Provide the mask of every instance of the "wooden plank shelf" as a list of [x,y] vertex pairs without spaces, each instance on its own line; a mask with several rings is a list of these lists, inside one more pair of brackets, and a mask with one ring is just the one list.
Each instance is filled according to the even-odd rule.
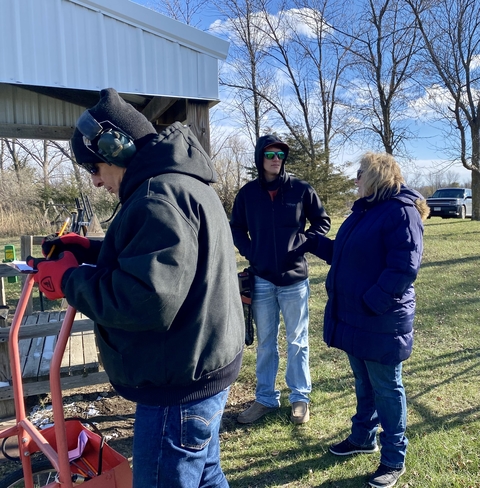
[[[19,334],[19,342],[23,383],[25,397],[50,392],[49,376],[50,364],[60,328],[66,311],[38,312],[24,317]],[[81,314],[77,313],[62,361],[61,370],[62,389],[68,389],[108,382],[108,377],[101,366],[93,330],[93,322]],[[13,398],[13,388],[9,386],[0,387],[0,401],[7,400]],[[9,327],[0,328],[0,343],[8,341]]]

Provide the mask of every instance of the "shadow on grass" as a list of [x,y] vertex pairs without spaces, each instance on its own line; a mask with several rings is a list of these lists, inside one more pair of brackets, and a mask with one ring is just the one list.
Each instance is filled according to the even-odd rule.
[[[299,482],[298,472],[308,473],[309,470],[318,471],[328,469],[331,465],[335,464],[332,454],[328,453],[316,459],[314,464],[311,460],[301,462],[282,468],[270,467],[269,469],[264,465],[258,465],[258,470],[263,473],[260,475],[249,475],[245,476],[240,480],[229,480],[229,484],[231,488],[262,488],[274,486],[287,486],[291,483]],[[367,482],[368,476],[359,475],[346,478],[340,478],[333,481],[328,480],[317,485],[313,481],[309,483],[305,477],[302,477],[302,486],[307,486],[311,488],[343,488],[348,487],[363,488],[369,486]],[[227,479],[229,479],[229,473],[225,472]]]
[[469,218],[465,219],[451,218],[445,219],[438,217],[437,218],[442,219],[436,222],[431,220],[431,218],[436,218],[434,217],[429,217],[428,222],[428,226],[446,225],[445,224],[447,219],[448,220],[448,224],[459,224],[472,220]]
[[[469,257],[464,257],[452,259],[422,262],[421,268],[423,269],[431,267],[444,266],[455,266],[453,265],[472,263],[470,262],[476,263],[480,262],[480,256],[467,256]],[[477,235],[479,233],[474,233]]]
[[[424,404],[422,400],[430,395],[434,395],[436,390],[446,386],[454,394],[459,388],[458,383],[462,381],[471,385],[476,388],[478,384],[478,372],[480,368],[480,357],[477,349],[471,349],[446,353],[435,357],[430,357],[422,362],[412,362],[404,373],[406,381],[415,380],[415,376],[422,378],[430,372],[438,371],[437,378],[430,377],[428,383],[422,381],[421,390],[417,386],[407,387],[407,401],[409,408],[414,409],[422,421],[409,426],[409,430],[421,433],[435,431],[439,429],[452,429],[456,427],[478,422],[478,405],[470,405],[466,408],[452,412],[440,413]],[[413,390],[414,394],[408,394],[409,390]]]
[[[290,486],[316,488],[367,488],[368,477],[375,469],[379,459],[377,455],[368,456],[365,466],[356,465],[356,475],[349,475],[347,466],[341,467],[349,459],[337,457],[328,452],[329,446],[347,436],[349,432],[349,422],[345,420],[345,429],[326,435],[317,435],[319,424],[314,420],[304,426],[292,426],[289,421],[290,406],[283,406],[278,411],[269,415],[252,425],[237,424],[235,415],[230,417],[230,423],[226,428],[233,436],[246,438],[254,434],[260,438],[263,430],[269,431],[272,425],[287,437],[284,450],[280,441],[273,446],[267,438],[260,450],[256,452],[245,451],[245,458],[242,463],[244,467],[240,474],[234,469],[224,471],[232,488],[262,488],[274,486]],[[462,382],[475,385],[480,365],[480,357],[476,348],[469,348],[459,351],[449,352],[435,356],[410,358],[404,374],[406,382],[413,382],[406,385],[408,409],[415,412],[420,419],[408,425],[407,436],[413,439],[422,437],[432,432],[461,428],[465,429],[470,424],[478,423],[478,405],[460,403],[448,411],[438,411],[435,406],[436,389],[455,392],[455,383]],[[321,379],[315,382],[313,389],[348,396],[352,395],[351,385],[352,379],[349,369],[334,378]],[[322,409],[314,413],[314,417],[322,416]],[[333,360],[336,354],[328,352],[329,360]],[[333,479],[325,480],[330,471]],[[295,445],[288,441],[288,437],[295,440]],[[336,465],[342,469],[340,477]],[[358,474],[358,469],[363,470],[365,474]],[[322,472],[327,473],[322,477],[318,476]]]
[[[367,485],[367,476],[359,475],[333,481],[315,482],[313,478],[309,481],[309,476],[322,471],[326,471],[338,464],[344,463],[348,459],[335,456],[328,451],[328,447],[333,443],[338,441],[338,438],[323,438],[319,440],[312,438],[312,433],[304,426],[292,426],[289,422],[290,409],[283,407],[277,412],[268,415],[254,424],[248,425],[236,424],[238,430],[248,435],[255,431],[263,429],[267,423],[276,423],[282,429],[291,429],[291,436],[295,437],[298,447],[272,451],[267,445],[260,455],[250,455],[245,460],[245,473],[239,477],[235,469],[223,469],[231,488],[258,488],[272,486],[287,486],[291,483],[303,483],[295,486],[304,486],[320,488],[351,487],[361,488]],[[308,452],[308,459],[298,460],[299,455],[305,456]],[[379,460],[375,459],[375,464]]]

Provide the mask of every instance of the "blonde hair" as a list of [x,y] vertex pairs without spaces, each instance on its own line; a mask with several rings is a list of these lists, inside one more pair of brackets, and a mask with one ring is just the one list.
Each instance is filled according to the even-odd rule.
[[364,195],[368,197],[368,200],[372,201],[376,199],[381,200],[389,199],[393,195],[400,192],[401,186],[405,181],[401,173],[400,167],[392,155],[385,153],[380,153],[366,152],[360,159],[361,180],[363,185]]

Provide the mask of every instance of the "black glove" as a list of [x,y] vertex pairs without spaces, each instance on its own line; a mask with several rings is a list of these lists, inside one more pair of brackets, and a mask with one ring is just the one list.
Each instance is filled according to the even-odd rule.
[[44,238],[42,242],[42,252],[44,256],[53,259],[57,259],[60,254],[66,251],[71,252],[75,257],[79,263],[96,264],[102,243],[100,240],[91,240],[72,232],[59,237],[57,234],[52,234]]

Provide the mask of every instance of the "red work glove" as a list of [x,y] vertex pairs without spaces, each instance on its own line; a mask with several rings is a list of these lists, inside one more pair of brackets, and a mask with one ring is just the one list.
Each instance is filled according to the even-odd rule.
[[[57,234],[52,234],[44,238],[42,242],[42,252],[45,257],[49,257],[51,259],[57,259],[60,254],[66,251],[73,253],[78,262],[80,263],[96,264],[99,252],[102,244],[102,240],[91,240],[72,232],[59,237]],[[53,253],[49,255],[52,249],[53,247]]]
[[74,255],[70,252],[67,251],[60,255],[58,260],[50,260],[33,258],[32,256],[27,256],[27,264],[33,268],[38,270],[34,277],[34,281],[37,283],[40,290],[49,300],[54,300],[65,297],[62,290],[62,280],[66,272],[71,269],[77,268],[79,265]]

